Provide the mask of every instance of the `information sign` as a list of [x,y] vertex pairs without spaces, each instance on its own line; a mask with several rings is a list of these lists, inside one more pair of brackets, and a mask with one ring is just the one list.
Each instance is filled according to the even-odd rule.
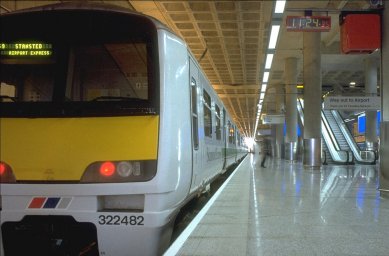
[[283,115],[263,115],[262,120],[264,125],[265,124],[284,124],[285,120],[285,116]]
[[381,108],[381,102],[380,97],[376,96],[365,96],[367,97],[359,96],[329,96],[324,99],[324,109],[345,110],[380,110]]
[[38,43],[5,43],[1,42],[0,45],[0,55],[2,56],[17,57],[34,57],[51,56],[52,54],[52,45],[50,44]]

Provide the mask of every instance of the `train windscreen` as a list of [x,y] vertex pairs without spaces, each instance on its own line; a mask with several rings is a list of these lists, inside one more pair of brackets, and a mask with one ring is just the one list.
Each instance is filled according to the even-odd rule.
[[[94,16],[95,22],[86,22],[88,18],[78,14],[72,16],[72,23],[78,26],[64,26],[60,21],[58,31],[43,33],[47,26],[43,26],[53,19],[67,21],[71,17],[62,11],[58,16],[33,14],[19,16],[17,20],[12,17],[2,17],[2,24],[5,28],[1,35],[0,42],[0,74],[1,90],[0,94],[1,108],[0,115],[5,116],[99,116],[156,114],[158,110],[157,98],[157,58],[154,33],[139,33],[140,27],[153,31],[151,24],[144,24],[135,17],[131,17],[103,14],[104,22]],[[134,22],[138,23],[137,28],[133,26]],[[123,22],[127,22],[128,26],[123,26]],[[42,28],[37,30],[31,27]]]

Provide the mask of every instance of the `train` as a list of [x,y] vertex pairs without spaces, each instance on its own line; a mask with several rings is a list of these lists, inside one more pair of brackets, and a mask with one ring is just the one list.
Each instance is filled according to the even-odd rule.
[[0,98],[0,149],[1,255],[104,255],[108,256],[133,255],[161,255],[169,245],[175,219],[180,209],[192,199],[209,189],[211,183],[231,166],[245,158],[247,151],[242,135],[184,40],[159,21],[149,16],[116,6],[82,1],[74,3],[61,3],[20,10],[1,15],[0,56],[1,93]]

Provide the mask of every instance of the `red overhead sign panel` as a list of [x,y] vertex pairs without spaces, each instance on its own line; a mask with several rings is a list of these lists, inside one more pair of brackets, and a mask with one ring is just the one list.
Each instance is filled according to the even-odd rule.
[[286,19],[286,25],[287,31],[313,32],[326,32],[330,30],[331,28],[331,17],[329,16],[287,16]]
[[381,48],[381,23],[379,14],[369,13],[352,13],[348,14],[342,14],[340,19],[341,23],[340,26],[341,34],[341,48],[342,52],[347,54],[354,53],[371,53],[377,49]]

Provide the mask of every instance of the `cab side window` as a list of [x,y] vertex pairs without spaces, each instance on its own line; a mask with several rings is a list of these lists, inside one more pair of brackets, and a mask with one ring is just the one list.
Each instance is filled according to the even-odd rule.
[[199,147],[198,125],[198,119],[197,100],[197,88],[196,81],[192,76],[191,83],[191,97],[192,117],[192,132],[193,146],[196,151]]
[[217,140],[221,140],[221,115],[219,106],[215,104],[215,108],[216,124],[216,138]]
[[204,120],[204,135],[208,137],[212,138],[212,119],[211,102],[211,98],[208,93],[204,90],[203,91],[203,102]]

